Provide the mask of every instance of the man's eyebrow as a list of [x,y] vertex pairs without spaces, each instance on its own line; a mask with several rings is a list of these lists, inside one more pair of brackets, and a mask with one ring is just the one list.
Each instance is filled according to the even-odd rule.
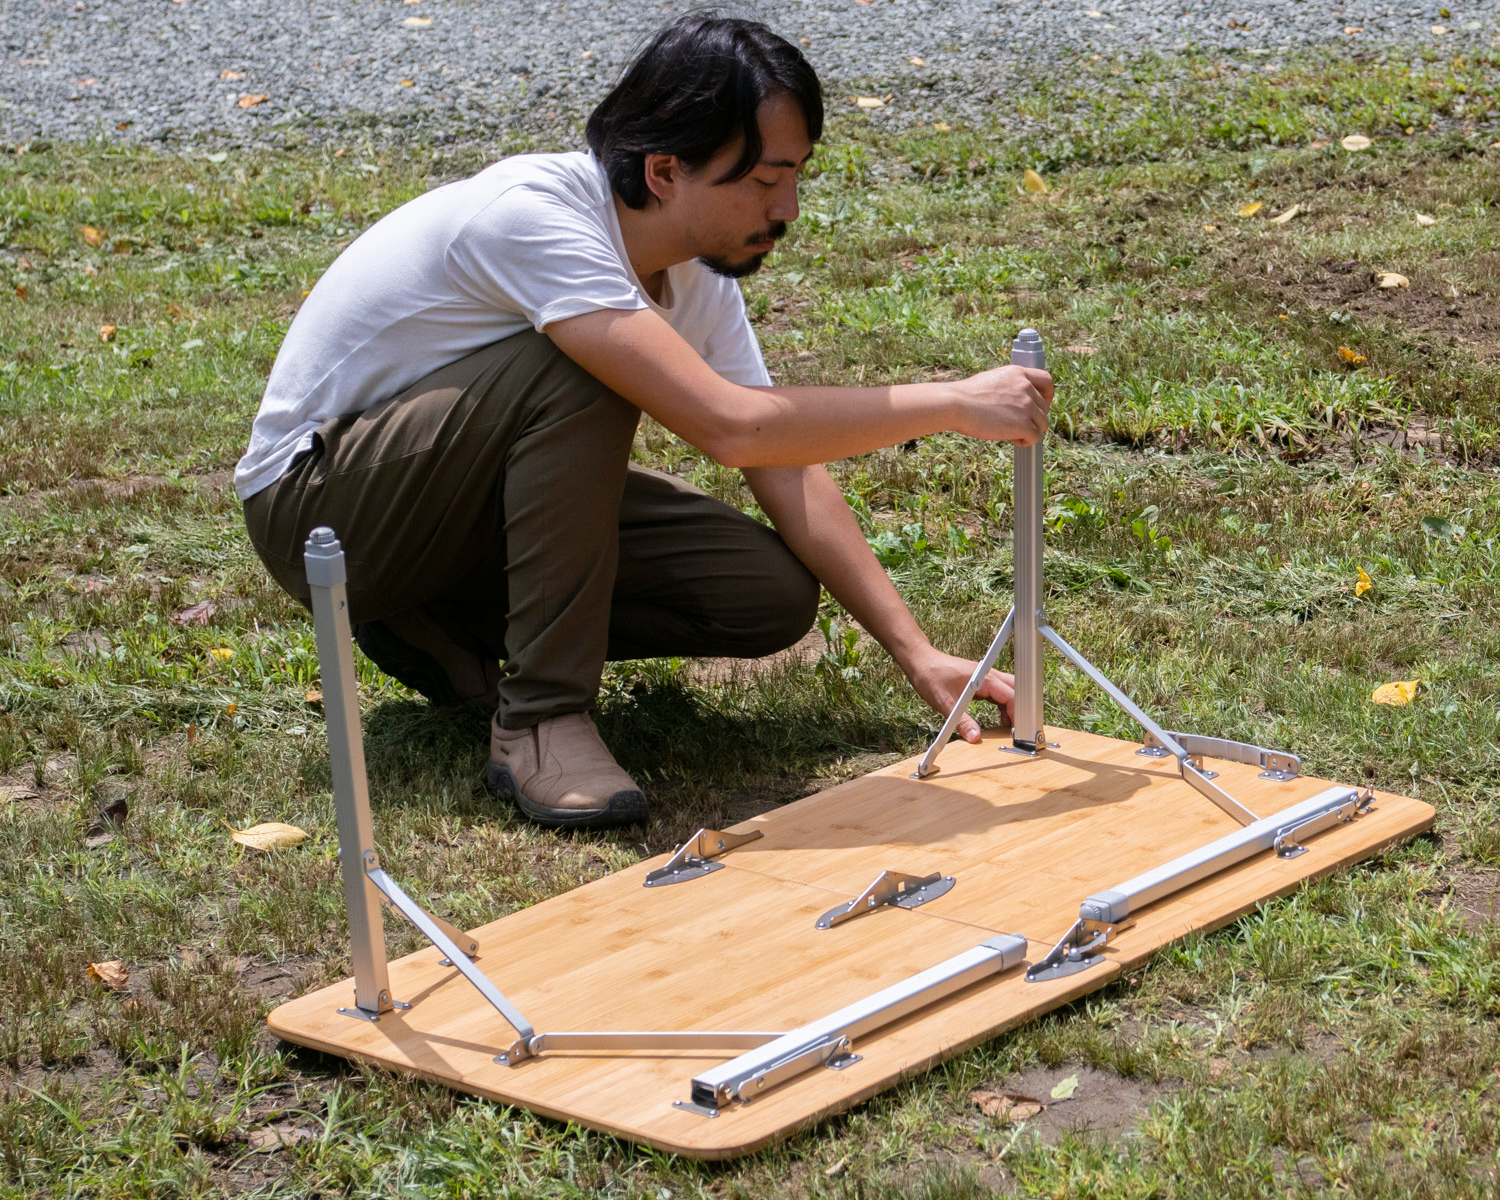
[[774,160],[762,159],[758,165],[779,168],[790,168],[797,169],[805,165],[815,152],[811,150],[800,161],[796,162],[786,159]]

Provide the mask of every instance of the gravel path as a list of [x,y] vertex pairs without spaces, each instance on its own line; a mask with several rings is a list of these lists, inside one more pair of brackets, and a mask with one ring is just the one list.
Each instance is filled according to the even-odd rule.
[[[684,5],[636,0],[0,0],[0,139],[16,143],[39,137],[170,140],[211,133],[238,142],[282,141],[289,125],[317,132],[367,126],[378,136],[452,137],[510,127],[553,127],[587,113],[646,34]],[[1408,52],[1434,46],[1455,54],[1500,35],[1500,3],[1489,0],[1039,0],[763,0],[751,10],[785,35],[801,39],[833,98],[854,90],[893,95],[886,119],[966,118],[1002,101],[1008,82],[1081,52],[1201,49],[1279,51],[1301,46],[1335,47],[1342,54],[1393,46]]]

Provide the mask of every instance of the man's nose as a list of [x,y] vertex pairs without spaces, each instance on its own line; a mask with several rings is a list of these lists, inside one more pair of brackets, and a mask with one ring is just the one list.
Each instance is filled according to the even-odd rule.
[[792,180],[779,187],[774,196],[772,206],[767,216],[773,221],[790,223],[796,220],[800,213],[796,181]]

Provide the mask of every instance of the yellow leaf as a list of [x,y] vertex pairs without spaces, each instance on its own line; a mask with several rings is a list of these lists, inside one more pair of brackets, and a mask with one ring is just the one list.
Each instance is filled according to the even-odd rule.
[[231,703],[226,706],[226,714],[233,716],[238,710],[238,703]]
[[88,964],[87,971],[90,978],[114,990],[123,991],[127,989],[129,974],[122,960],[110,960],[102,962]]
[[951,125],[945,122],[933,122],[933,129],[940,132],[946,132],[951,130]]
[[432,24],[432,18],[413,16],[404,19],[401,23],[405,26],[413,28],[426,28]]
[[238,106],[242,109],[248,109],[256,106],[268,100],[268,94],[247,94],[240,97],[238,101]]
[[1372,145],[1371,139],[1366,136],[1358,134],[1350,134],[1340,140],[1340,144],[1345,150],[1353,152],[1360,151],[1367,149]]
[[1238,211],[1238,215],[1244,217],[1250,217],[1256,215],[1264,207],[1263,202],[1256,201],[1245,204]]
[[1202,230],[1205,232],[1214,232],[1218,229],[1216,225],[1209,223],[1202,223]]
[[854,102],[859,108],[870,110],[877,109],[885,105],[885,101],[878,97],[860,96],[855,98]]
[[1270,223],[1281,224],[1285,224],[1298,214],[1300,210],[1300,204],[1293,204],[1292,206],[1277,216],[1270,219]]
[[305,693],[305,702],[311,705],[323,704],[323,693],[319,690],[310,690]]
[[912,56],[909,60],[909,64],[915,66],[925,66],[925,60],[919,56]]
[[1360,567],[1358,571],[1357,581],[1355,587],[1355,593],[1358,598],[1373,589],[1373,581],[1364,568]]
[[1429,227],[1436,224],[1436,218],[1421,213],[1417,213],[1414,218],[1420,226]]
[[408,87],[414,87],[414,81],[410,79],[404,79],[399,82],[399,86]]
[[1046,194],[1049,190],[1047,183],[1034,169],[1028,168],[1024,170],[1023,181],[1024,189],[1028,192],[1036,194]]
[[1409,704],[1416,696],[1422,681],[1418,680],[1387,682],[1376,688],[1372,694],[1372,702],[1376,704],[1395,706],[1404,706]]
[[1345,35],[1353,36],[1363,31],[1363,26],[1355,26],[1351,25],[1344,27],[1343,31]]
[[232,648],[222,647],[217,647],[209,649],[209,653],[213,658],[222,663],[226,663],[233,659],[235,652]]
[[231,69],[225,69],[220,72],[219,78],[226,80],[240,80],[245,78],[245,72]]
[[1408,287],[1410,282],[1408,278],[1398,273],[1392,272],[1383,272],[1378,274],[1377,285],[1379,289],[1391,289]]
[[82,226],[79,232],[81,239],[88,245],[92,247],[97,247],[101,246],[103,239],[103,233],[98,229],[91,226]]
[[1345,346],[1340,346],[1338,350],[1340,358],[1349,363],[1357,365],[1363,363],[1367,360],[1365,356]]
[[297,845],[308,837],[307,832],[298,827],[278,822],[266,822],[241,830],[231,829],[232,840],[236,843],[258,851],[269,851]]
[[100,343],[108,343],[114,340],[116,333],[116,325],[106,323],[100,325],[98,331],[98,335]]

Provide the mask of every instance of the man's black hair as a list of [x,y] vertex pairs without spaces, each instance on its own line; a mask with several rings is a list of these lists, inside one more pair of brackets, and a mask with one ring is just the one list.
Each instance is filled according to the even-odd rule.
[[756,114],[762,102],[783,92],[799,103],[811,142],[821,137],[824,113],[820,81],[800,50],[758,22],[698,11],[684,15],[659,31],[628,68],[618,84],[591,114],[587,126],[587,143],[603,165],[616,193],[631,209],[644,209],[650,197],[643,168],[646,154],[675,154],[690,171],[700,168],[739,136],[744,147],[737,161],[716,183],[726,183],[745,177],[757,163],[764,148]]

